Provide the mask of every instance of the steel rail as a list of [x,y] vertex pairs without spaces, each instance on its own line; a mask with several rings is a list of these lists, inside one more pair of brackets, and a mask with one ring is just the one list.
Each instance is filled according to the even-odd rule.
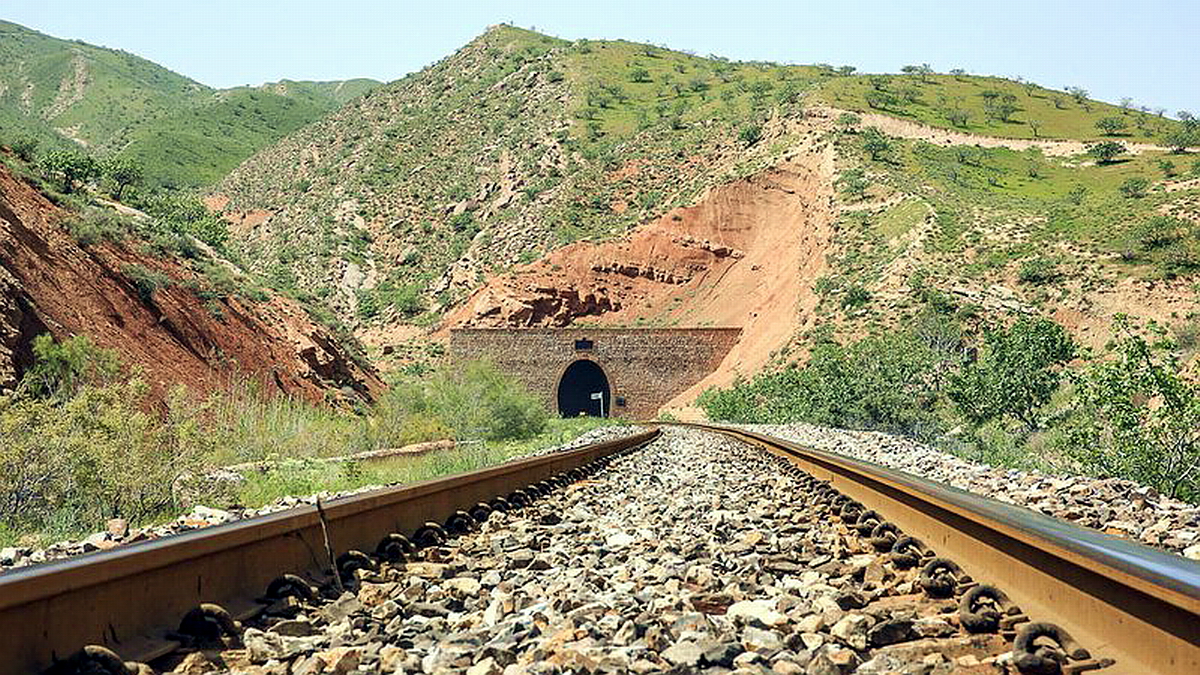
[[[148,661],[175,647],[167,634],[188,611],[202,603],[218,603],[236,615],[252,607],[271,580],[285,573],[321,573],[329,567],[323,541],[321,516],[313,505],[0,574],[0,672],[37,674],[86,645],[105,646],[129,660]],[[661,432],[653,429],[624,438],[511,462],[458,475],[397,487],[385,488],[330,501],[323,505],[325,525],[335,554],[351,550],[370,550],[388,533],[410,534],[427,522],[443,522],[455,512],[654,440]]]
[[1111,657],[1116,663],[1102,671],[1107,675],[1160,673],[1173,675],[1200,673],[1200,563],[1175,555],[1088,529],[1017,506],[1003,503],[880,465],[806,447],[764,434],[717,425],[682,423],[728,436],[780,455],[895,524],[907,534],[921,539],[941,556],[950,557],[976,580],[1000,586],[1033,621],[1050,621],[1062,627],[1095,657]]

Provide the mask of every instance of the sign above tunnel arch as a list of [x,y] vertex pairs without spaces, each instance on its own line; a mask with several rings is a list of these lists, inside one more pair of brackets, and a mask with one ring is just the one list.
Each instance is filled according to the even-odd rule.
[[[741,337],[741,328],[672,328],[668,329],[568,328],[533,328],[529,329],[451,329],[450,357],[457,362],[484,358],[526,385],[552,413],[570,416],[581,414],[643,419],[652,418],[663,405],[714,371]],[[571,371],[574,363],[587,361],[604,374],[603,388],[593,379],[579,381],[580,370]],[[566,391],[566,406],[559,393]],[[596,393],[602,394],[599,399],[589,398]]]

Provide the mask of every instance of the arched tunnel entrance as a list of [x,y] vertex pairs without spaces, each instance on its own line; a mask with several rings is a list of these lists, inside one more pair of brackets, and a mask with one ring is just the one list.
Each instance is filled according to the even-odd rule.
[[[608,380],[602,369],[591,360],[577,360],[565,370],[558,387],[557,398],[559,414],[564,417],[575,417],[581,415],[608,417],[611,413],[611,394]],[[594,398],[594,394],[599,394],[599,398]]]

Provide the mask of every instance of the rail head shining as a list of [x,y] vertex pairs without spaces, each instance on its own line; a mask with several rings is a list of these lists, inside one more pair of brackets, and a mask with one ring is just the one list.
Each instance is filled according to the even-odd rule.
[[690,424],[756,444],[788,458],[922,540],[961,565],[975,579],[1003,587],[1032,619],[1058,622],[1095,653],[1112,656],[1118,662],[1104,673],[1200,673],[1200,563],[1160,550],[1098,532],[1015,505],[1001,502],[878,464],[812,448],[761,433],[726,426]]

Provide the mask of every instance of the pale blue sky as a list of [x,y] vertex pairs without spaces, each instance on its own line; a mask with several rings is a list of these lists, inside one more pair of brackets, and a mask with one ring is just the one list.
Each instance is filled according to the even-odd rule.
[[363,76],[390,81],[445,56],[494,23],[507,22],[567,38],[623,38],[738,59],[759,59],[785,62],[851,64],[864,71],[895,71],[905,64],[927,62],[942,71],[960,66],[974,73],[1024,77],[1050,87],[1085,86],[1096,97],[1112,102],[1129,95],[1139,104],[1200,112],[1200,2],[1194,0],[1117,2],[1113,0],[1011,0],[940,2],[929,0],[822,1],[709,0],[673,1],[573,0],[373,2],[362,0],[229,1],[129,0],[6,0],[0,7],[0,17],[54,35],[128,50],[209,85],[223,87],[282,79],[340,79]]

